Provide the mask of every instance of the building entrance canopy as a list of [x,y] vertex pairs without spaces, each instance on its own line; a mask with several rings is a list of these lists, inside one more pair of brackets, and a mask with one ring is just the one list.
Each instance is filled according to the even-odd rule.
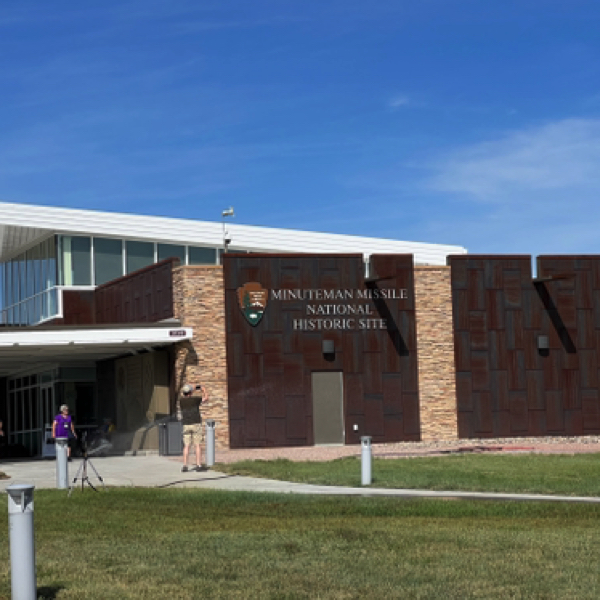
[[155,324],[151,326],[55,327],[44,329],[39,327],[7,329],[0,331],[0,377],[35,368],[51,363],[86,361],[97,361],[161,348],[175,343],[192,339],[193,332],[191,328],[179,327],[171,324],[167,326]]

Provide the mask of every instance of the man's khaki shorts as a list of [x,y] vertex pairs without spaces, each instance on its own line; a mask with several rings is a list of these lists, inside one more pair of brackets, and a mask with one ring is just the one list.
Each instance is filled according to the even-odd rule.
[[195,445],[200,444],[204,441],[204,436],[203,423],[193,424],[183,425],[183,439],[184,445]]

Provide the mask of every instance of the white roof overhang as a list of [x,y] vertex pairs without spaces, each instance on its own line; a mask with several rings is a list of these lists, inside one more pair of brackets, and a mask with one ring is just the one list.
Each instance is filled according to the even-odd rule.
[[[20,250],[52,234],[64,234],[98,236],[145,240],[165,243],[220,247],[223,243],[223,223],[215,222],[62,208],[0,202],[0,261],[16,255]],[[244,225],[238,225],[229,221],[226,225],[231,242],[231,247],[258,252],[340,253],[383,254],[414,254],[416,264],[446,264],[446,257],[450,254],[464,254],[467,250],[460,246],[413,242],[356,236]]]
[[30,329],[23,328],[0,331],[0,376],[6,376],[51,363],[72,363],[96,361],[145,352],[164,347],[175,343],[192,339],[193,329],[173,325],[169,327],[126,327],[74,328],[57,327],[45,329],[34,328]]

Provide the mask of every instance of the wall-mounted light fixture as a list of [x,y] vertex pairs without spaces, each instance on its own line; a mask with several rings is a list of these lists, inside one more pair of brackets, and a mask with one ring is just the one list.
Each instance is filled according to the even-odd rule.
[[332,340],[323,340],[322,343],[322,352],[325,357],[330,357],[334,355],[335,355],[335,342]]
[[549,350],[549,336],[544,335],[540,335],[537,339],[537,349],[540,350]]

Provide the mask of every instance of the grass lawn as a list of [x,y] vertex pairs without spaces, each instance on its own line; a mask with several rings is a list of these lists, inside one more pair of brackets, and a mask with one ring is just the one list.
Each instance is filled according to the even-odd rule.
[[[159,599],[232,598],[306,599],[475,598],[564,598],[600,598],[600,578],[597,563],[600,552],[600,506],[559,504],[378,499],[297,496],[174,489],[111,489],[107,492],[75,491],[69,500],[61,490],[39,490],[35,492],[35,518],[38,597],[62,599],[115,599],[140,598]],[[0,598],[10,598],[7,519],[0,519]]]
[[[558,455],[545,455],[525,454],[521,455],[454,455],[438,457],[423,457],[407,459],[372,459],[372,487],[440,490],[453,490],[593,496],[600,496],[600,454]],[[315,484],[359,487],[361,479],[361,458],[350,457],[326,462],[294,462],[284,459],[269,461],[260,460],[216,465],[216,469],[228,473]]]

